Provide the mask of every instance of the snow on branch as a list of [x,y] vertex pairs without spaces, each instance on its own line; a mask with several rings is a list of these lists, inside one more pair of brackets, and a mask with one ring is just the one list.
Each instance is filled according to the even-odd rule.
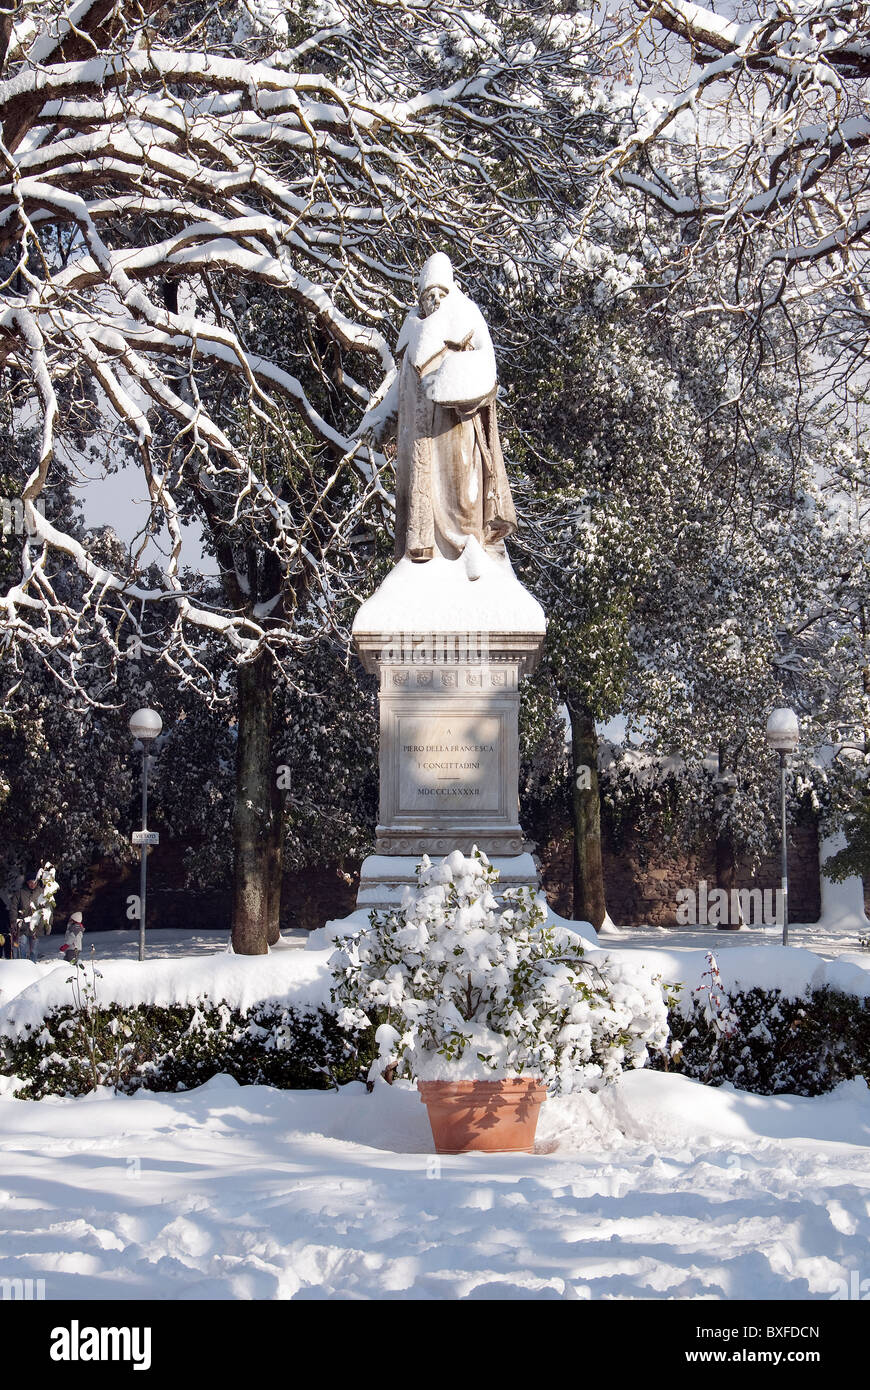
[[[555,268],[552,225],[570,225],[578,175],[562,146],[576,140],[590,58],[588,18],[554,15],[544,1],[497,0],[484,17],[455,0],[332,0],[326,24],[259,15],[257,5],[230,3],[207,16],[147,0],[51,0],[19,11],[0,68],[0,401],[8,425],[38,423],[38,456],[22,485],[28,520],[17,576],[0,600],[4,638],[53,653],[73,687],[87,619],[111,604],[125,632],[142,635],[148,608],[167,614],[166,660],[195,662],[197,644],[217,633],[243,661],[265,644],[292,649],[299,594],[326,611],[355,585],[354,534],[391,512],[386,462],[359,423],[393,369],[392,347],[423,257],[438,246],[473,245],[477,262],[515,283]],[[42,515],[89,429],[89,442],[110,464],[140,469],[151,507],[135,551],[96,562],[92,544],[69,519]],[[184,527],[198,518],[219,569],[220,597],[184,569]],[[166,555],[146,573],[148,545],[168,536]],[[58,562],[79,579],[59,586],[52,577]]]
[[626,0],[614,49],[640,80],[624,93],[621,136],[598,164],[597,200],[624,189],[637,215],[638,237],[647,235],[650,215],[673,232],[660,236],[662,273],[668,283],[706,275],[710,302],[744,318],[749,332],[763,332],[764,315],[774,307],[792,307],[813,319],[818,343],[832,340],[828,324],[853,321],[852,343],[860,328],[854,317],[866,312],[870,216],[870,135],[864,86],[870,73],[870,5],[865,0],[776,4],[728,8],[727,16],[689,0]]

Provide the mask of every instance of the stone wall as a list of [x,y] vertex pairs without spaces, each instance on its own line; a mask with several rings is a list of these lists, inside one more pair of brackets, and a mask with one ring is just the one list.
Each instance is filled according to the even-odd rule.
[[[646,842],[642,845],[628,836],[618,851],[604,842],[603,857],[607,908],[612,921],[626,925],[648,924],[675,928],[679,889],[697,890],[702,879],[711,890],[715,885],[715,862],[712,843],[707,854],[676,853],[672,847]],[[794,828],[789,838],[789,916],[792,921],[816,922],[820,914],[820,881],[818,863],[818,838],[815,826]],[[559,914],[570,916],[572,907],[571,838],[542,848],[542,876],[549,900]],[[764,860],[754,875],[746,864],[738,864],[736,887],[775,890],[780,884],[780,861],[778,854]]]
[[[164,840],[149,856],[147,894],[148,930],[158,927],[199,929],[214,928],[230,931],[231,899],[228,888],[185,889],[183,859],[186,846]],[[61,880],[56,919],[59,926],[73,909],[82,909],[88,931],[98,931],[137,927],[137,921],[127,917],[128,898],[139,893],[139,865],[123,868],[106,861],[98,861],[81,875],[75,887]],[[339,866],[325,866],[291,872],[284,876],[282,929],[315,928],[331,918],[345,916],[355,908],[358,868],[355,863],[350,873]]]
[[[676,925],[677,892],[684,887],[695,889],[703,878],[711,889],[716,882],[712,850],[706,855],[677,854],[669,846],[641,845],[628,838],[618,851],[604,844],[604,866],[608,911],[615,922],[630,925],[644,923],[672,927]],[[231,898],[226,888],[185,890],[182,858],[185,847],[164,841],[149,857],[148,926],[201,929],[212,926],[229,931]],[[350,913],[355,907],[359,864],[324,866],[286,874],[284,881],[282,927],[308,929]],[[57,920],[60,924],[74,908],[83,909],[89,931],[136,926],[126,915],[127,899],[139,891],[138,866],[123,871],[103,860],[90,868],[74,891],[61,881]],[[821,909],[817,835],[813,826],[794,829],[789,844],[790,916],[793,921],[816,922]],[[572,910],[571,869],[571,842],[570,837],[543,847],[541,855],[544,886],[555,911],[570,917]],[[775,889],[779,884],[780,865],[778,855],[765,860],[755,877],[742,865],[737,878],[738,887]],[[865,902],[870,916],[870,886],[865,882]]]

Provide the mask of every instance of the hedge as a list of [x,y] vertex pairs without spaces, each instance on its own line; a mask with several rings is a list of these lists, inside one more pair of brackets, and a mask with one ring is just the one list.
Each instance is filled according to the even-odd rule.
[[218,1073],[228,1073],[241,1084],[263,1084],[285,1089],[331,1089],[354,1079],[364,1079],[376,1052],[373,1030],[350,1034],[341,1029],[334,1014],[324,1008],[302,1009],[273,1002],[260,1003],[245,1013],[204,998],[194,1006],[141,1005],[130,1007],[109,1006],[89,1009],[64,1006],[50,1010],[39,1029],[29,1027],[21,1038],[3,1040],[0,1070],[21,1080],[13,1095],[34,1100],[49,1095],[74,1096],[89,1093],[101,1084],[127,1094],[142,1088],[154,1091],[183,1091],[199,1085]]
[[655,1058],[650,1065],[661,1070],[663,1066],[715,1086],[727,1082],[742,1090],[767,1095],[789,1093],[813,1097],[829,1091],[843,1081],[862,1076],[870,1083],[870,1000],[823,987],[794,1000],[783,996],[781,991],[752,988],[727,994],[728,1022],[708,1021],[703,1002],[696,1000],[689,1018],[672,1006],[669,1012],[673,1057],[666,1063]]
[[[284,1089],[327,1089],[365,1078],[377,1052],[373,1029],[346,1033],[330,1009],[286,1006],[275,1000],[258,1004],[245,1012],[205,998],[194,1005],[97,1006],[93,1001],[52,1009],[39,1027],[27,1027],[21,1038],[0,1040],[0,1071],[19,1080],[14,1096],[31,1099],[87,1094],[100,1084],[123,1092],[188,1090],[223,1072],[244,1084],[262,1084]],[[858,1075],[870,1082],[870,1001],[823,987],[795,1000],[757,987],[729,994],[723,1016],[714,1019],[697,999],[688,1018],[674,1003],[669,1010],[671,1040],[667,1058],[652,1055],[650,1066],[679,1072],[713,1086],[728,1082],[742,1090],[763,1094],[819,1095]]]

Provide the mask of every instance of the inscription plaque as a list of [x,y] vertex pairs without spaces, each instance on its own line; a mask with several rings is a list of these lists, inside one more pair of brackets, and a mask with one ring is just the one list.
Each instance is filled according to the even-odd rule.
[[435,811],[472,812],[496,812],[500,810],[502,721],[498,716],[476,715],[447,714],[422,717],[398,716],[399,789],[398,813]]

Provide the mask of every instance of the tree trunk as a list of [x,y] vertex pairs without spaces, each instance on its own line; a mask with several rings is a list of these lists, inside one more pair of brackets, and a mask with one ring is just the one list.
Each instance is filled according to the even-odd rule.
[[[715,799],[716,830],[715,857],[716,888],[724,890],[727,896],[728,910],[723,925],[729,924],[733,927],[738,927],[742,920],[742,913],[738,912],[739,921],[731,923],[730,914],[732,899],[732,891],[736,886],[736,874],[737,862],[735,841],[728,814],[734,791],[728,792],[720,789]],[[724,747],[720,745],[718,752],[720,776],[729,774],[736,777],[736,767],[729,758]]]
[[[736,886],[736,856],[733,836],[730,830],[720,825],[717,830],[715,849],[716,888],[724,890],[727,896],[728,908],[727,923],[734,927],[740,926],[740,921],[730,922],[730,913],[732,901],[732,891]],[[743,916],[738,910],[738,918]]]
[[585,706],[569,699],[567,703],[571,727],[572,751],[572,814],[574,833],[573,874],[573,910],[575,920],[588,920],[597,931],[604,921],[606,910],[601,845],[600,814],[600,795],[597,760],[598,740],[594,718]]
[[266,652],[251,663],[238,667],[238,731],[235,809],[233,827],[234,868],[232,922],[232,944],[236,954],[265,954],[271,941],[276,940],[280,903],[280,861],[281,851],[280,798],[277,794],[277,774],[273,754],[273,660]]
[[271,762],[271,773],[269,783],[271,807],[271,816],[266,853],[266,869],[268,880],[269,902],[269,910],[267,940],[270,946],[275,944],[280,938],[280,927],[282,880],[283,814],[283,802],[278,784],[276,760],[272,757]]

